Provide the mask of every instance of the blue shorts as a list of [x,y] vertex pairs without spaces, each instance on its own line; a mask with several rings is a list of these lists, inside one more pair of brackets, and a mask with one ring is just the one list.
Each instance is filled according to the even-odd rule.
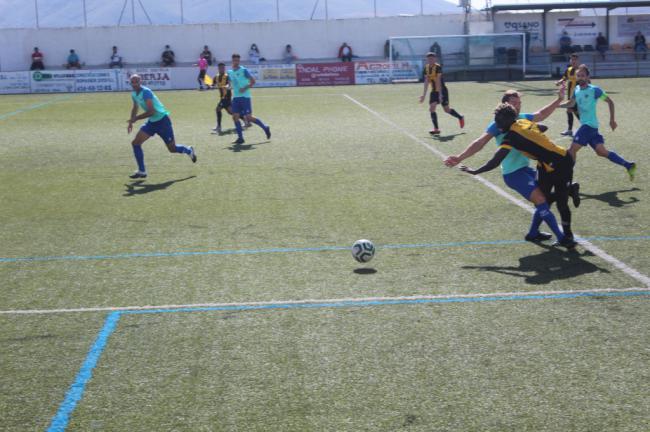
[[529,167],[524,167],[503,176],[504,181],[508,187],[516,191],[527,200],[529,199],[534,189],[538,187],[538,184],[536,178],[536,171]]
[[232,99],[231,109],[233,114],[238,114],[241,116],[252,114],[252,107],[251,98],[245,97],[236,97]]
[[157,134],[161,137],[166,144],[168,144],[174,141],[174,135],[171,121],[169,117],[166,116],[161,119],[155,122],[149,121],[142,126],[139,130],[144,132],[150,136]]
[[598,129],[591,127],[587,125],[582,125],[576,132],[573,138],[573,142],[583,146],[589,145],[593,148],[600,144],[604,144],[604,140],[603,136],[599,134]]

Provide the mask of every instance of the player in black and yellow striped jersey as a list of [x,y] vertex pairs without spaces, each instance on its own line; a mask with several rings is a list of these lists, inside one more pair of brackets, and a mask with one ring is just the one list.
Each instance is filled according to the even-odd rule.
[[[579,64],[579,58],[578,54],[574,53],[570,57],[570,62],[561,79],[556,82],[556,85],[561,85],[562,83],[566,83],[567,89],[566,95],[568,100],[575,99],[575,91],[577,84],[577,79],[576,74]],[[572,132],[574,120],[574,115],[579,119],[578,111],[572,107],[567,109],[568,129],[560,134],[564,136],[572,136],[574,132]]]
[[[516,149],[529,158],[538,161],[538,184],[547,199],[542,203],[536,204],[536,211],[533,217],[531,231],[537,232],[538,228],[542,221],[546,222],[556,235],[559,244],[570,249],[576,246],[571,228],[571,212],[568,205],[569,189],[573,175],[574,160],[570,153],[564,148],[555,144],[541,132],[537,124],[527,119],[518,119],[518,112],[511,104],[503,103],[496,108],[494,120],[498,128],[503,131],[507,131],[498,149],[493,158],[480,168],[473,170],[467,167],[460,167],[464,171],[474,175],[489,171],[499,166],[512,149]],[[550,208],[548,201],[552,196],[555,201],[561,216],[563,230],[560,230]]]
[[232,94],[229,77],[225,70],[225,63],[218,63],[218,72],[213,79],[213,87],[216,87],[220,97],[216,110],[217,126],[212,130],[218,134],[222,132],[221,126],[222,116],[222,111],[226,110],[229,115],[233,115],[230,108],[232,99]]
[[423,93],[419,100],[421,104],[424,101],[429,85],[432,86],[429,101],[429,110],[434,129],[429,132],[433,135],[439,135],[440,131],[436,112],[436,108],[439,103],[443,106],[444,111],[458,119],[461,128],[464,128],[464,117],[449,106],[449,93],[444,81],[441,65],[437,63],[437,57],[435,53],[429,52],[426,56],[426,64],[423,70],[423,74],[424,88]]

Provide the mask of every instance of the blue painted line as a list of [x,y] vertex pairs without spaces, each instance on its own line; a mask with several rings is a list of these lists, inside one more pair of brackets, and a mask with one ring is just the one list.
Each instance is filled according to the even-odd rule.
[[86,385],[91,378],[93,369],[94,369],[106,346],[109,338],[116,328],[122,312],[112,312],[107,317],[104,324],[79,371],[73,383],[67,393],[57,412],[53,418],[47,432],[63,432],[67,427],[71,415],[77,404],[82,398]]
[[0,115],[0,121],[5,119],[22,113],[27,112],[47,106],[59,102],[69,99],[73,97],[73,95],[65,95],[67,96],[62,96],[50,101],[44,102],[26,107],[12,112]]
[[[69,261],[102,260],[138,258],[171,257],[222,255],[242,255],[272,253],[316,252],[349,250],[350,246],[322,246],[318,247],[292,248],[274,248],[227,250],[189,251],[167,252],[150,252],[107,255],[85,255],[51,256],[13,257],[0,258],[0,263],[52,261]],[[438,243],[380,245],[377,249],[401,249],[424,248],[437,248],[522,244],[527,243],[523,240],[494,240],[492,241],[473,241]],[[631,241],[650,240],[650,236],[630,236],[628,237],[585,237],[584,240],[595,241]]]

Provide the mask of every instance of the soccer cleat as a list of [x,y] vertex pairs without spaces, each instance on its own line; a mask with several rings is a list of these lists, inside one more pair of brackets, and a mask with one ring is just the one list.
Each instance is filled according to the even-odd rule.
[[244,144],[245,142],[246,141],[242,138],[238,138],[234,143],[233,141],[233,144],[238,145]]
[[266,138],[269,139],[271,138],[271,133],[270,126],[268,126],[264,129],[266,136]]
[[568,249],[566,250],[572,250],[576,247],[577,243],[574,239],[573,237],[566,236],[561,240],[557,241],[552,245],[555,246],[562,246],[566,248]]
[[637,167],[636,163],[633,162],[627,170],[628,176],[629,174],[630,181],[634,181],[636,169]]
[[137,171],[130,175],[129,178],[134,179],[145,178],[147,177],[147,173],[145,172]]
[[573,136],[572,130],[568,129],[564,131],[559,135],[566,136]]
[[189,156],[194,164],[197,160],[197,157],[193,147],[191,146],[189,147],[190,151]]
[[441,131],[438,129],[431,129],[433,130],[429,131],[430,135],[440,135]]
[[252,125],[250,122],[249,122],[245,122],[244,126],[242,127],[247,129],[253,126]]
[[215,127],[217,128],[213,128],[211,133],[214,135],[220,135],[222,134],[222,130],[221,127]]
[[581,200],[579,193],[580,188],[580,184],[578,183],[571,183],[569,187],[569,195],[571,196],[573,203],[574,207],[577,208],[579,207]]
[[548,233],[543,232],[539,232],[535,235],[528,234],[525,236],[525,240],[531,242],[536,243],[552,239],[552,235]]
[[463,129],[465,124],[464,116],[460,118],[459,121],[460,128]]

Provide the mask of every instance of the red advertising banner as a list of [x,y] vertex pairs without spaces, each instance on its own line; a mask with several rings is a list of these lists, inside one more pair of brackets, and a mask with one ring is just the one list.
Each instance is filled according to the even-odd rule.
[[296,64],[296,80],[298,86],[344,85],[351,85],[355,84],[355,72],[354,63],[350,62],[344,62],[340,63],[328,63],[314,64],[310,63],[304,64]]

